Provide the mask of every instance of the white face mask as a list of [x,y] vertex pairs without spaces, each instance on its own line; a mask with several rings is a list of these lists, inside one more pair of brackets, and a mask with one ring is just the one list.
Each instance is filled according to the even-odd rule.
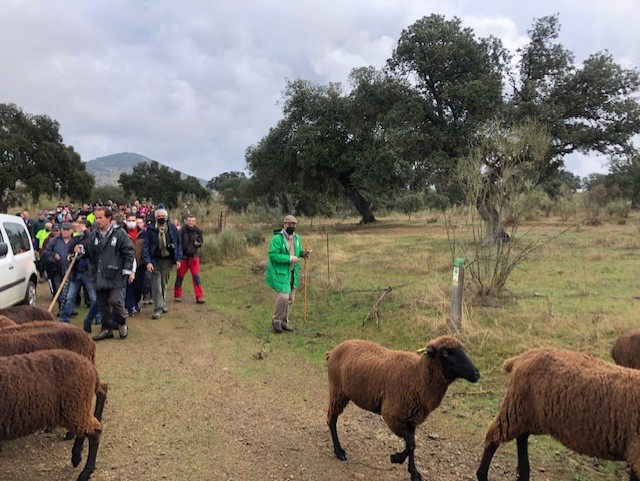
[[130,229],[135,229],[136,227],[136,222],[134,221],[127,221],[126,224],[127,228]]

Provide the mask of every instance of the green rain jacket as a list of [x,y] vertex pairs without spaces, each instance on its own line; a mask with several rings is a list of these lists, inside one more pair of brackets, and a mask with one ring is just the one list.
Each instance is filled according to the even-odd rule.
[[[298,257],[303,257],[304,251],[301,239],[298,235],[294,233],[294,252],[290,254],[286,240],[282,229],[274,230],[274,236],[270,243],[267,261],[266,272],[266,284],[277,292],[288,293],[291,291],[291,273],[290,260],[292,254]],[[300,263],[295,263],[293,271],[293,288],[298,288],[300,277]]]

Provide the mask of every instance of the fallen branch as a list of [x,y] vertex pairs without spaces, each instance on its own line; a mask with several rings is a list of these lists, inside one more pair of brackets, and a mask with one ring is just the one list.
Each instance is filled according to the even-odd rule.
[[381,302],[387,294],[391,292],[392,290],[391,286],[390,286],[383,290],[381,294],[374,304],[372,310],[368,314],[363,321],[362,326],[372,317],[375,317],[377,326],[379,324],[378,309]]

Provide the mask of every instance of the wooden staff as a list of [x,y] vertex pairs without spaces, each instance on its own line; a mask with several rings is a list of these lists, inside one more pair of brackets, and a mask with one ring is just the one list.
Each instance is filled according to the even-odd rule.
[[307,263],[308,251],[308,247],[307,243],[305,243],[305,247],[304,268],[304,279],[303,277],[304,285],[304,290],[303,315],[303,319],[306,323],[307,317],[307,283],[308,285],[307,278]]
[[48,309],[49,312],[51,312],[69,276],[77,258],[78,254],[74,253],[71,261],[61,282],[55,295]]

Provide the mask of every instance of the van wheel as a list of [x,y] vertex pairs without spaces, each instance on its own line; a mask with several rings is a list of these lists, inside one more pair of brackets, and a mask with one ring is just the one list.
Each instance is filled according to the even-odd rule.
[[27,287],[26,291],[25,296],[21,304],[25,305],[29,305],[33,306],[36,305],[36,285],[34,281],[30,280]]

